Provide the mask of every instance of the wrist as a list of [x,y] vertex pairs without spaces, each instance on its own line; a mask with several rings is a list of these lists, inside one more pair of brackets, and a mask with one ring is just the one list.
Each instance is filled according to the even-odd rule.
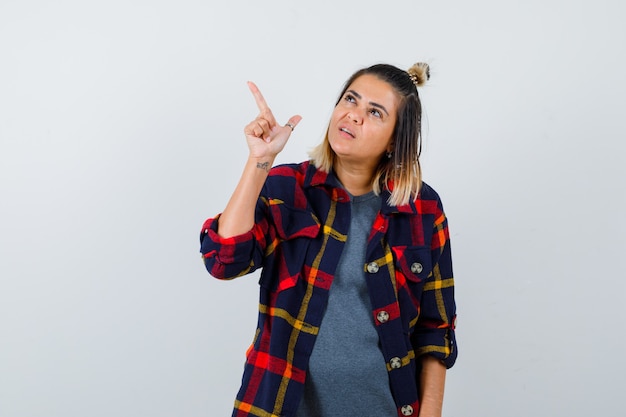
[[268,173],[272,167],[274,161],[274,157],[259,157],[249,156],[247,164],[251,168],[256,170],[260,170],[266,173]]

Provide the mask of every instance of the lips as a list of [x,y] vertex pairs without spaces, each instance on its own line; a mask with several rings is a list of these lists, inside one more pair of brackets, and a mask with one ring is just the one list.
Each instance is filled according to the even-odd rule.
[[344,134],[347,135],[352,138],[355,138],[355,135],[351,130],[344,126],[340,126],[342,127],[339,127],[339,131]]

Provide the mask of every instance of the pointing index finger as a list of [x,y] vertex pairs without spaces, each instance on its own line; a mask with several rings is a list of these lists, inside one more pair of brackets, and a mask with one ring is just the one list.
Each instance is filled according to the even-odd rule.
[[260,91],[254,82],[248,81],[248,85],[250,90],[254,97],[258,108],[261,113],[270,110],[268,105]]

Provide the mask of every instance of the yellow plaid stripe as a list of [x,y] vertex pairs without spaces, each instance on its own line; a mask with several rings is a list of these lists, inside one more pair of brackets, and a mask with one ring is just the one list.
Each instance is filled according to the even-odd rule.
[[231,280],[235,278],[243,276],[249,273],[250,273],[251,269],[253,265],[253,262],[251,262],[249,266],[240,273],[233,277],[228,279],[229,280]]
[[[319,251],[311,266],[311,276],[308,280],[307,289],[296,320],[303,323],[308,309],[310,300],[313,293],[315,279],[317,274],[330,237],[345,242],[348,236],[338,233],[332,226],[336,216],[337,201],[331,200],[330,207],[326,221],[322,228],[323,232],[323,241]],[[290,379],[288,376],[284,375],[279,386],[274,406],[274,413],[279,414],[283,407],[287,389]],[[295,346],[301,329],[293,328],[288,345],[286,360],[288,364],[293,364],[295,352]]]
[[284,201],[280,199],[273,199],[273,198],[268,200],[269,205],[273,205],[284,204]]
[[[380,267],[381,266],[390,265],[391,269],[390,271],[394,270],[393,269],[393,256],[390,248],[386,245],[384,245],[385,251],[385,255],[373,261],[374,262]],[[368,272],[367,271],[367,265],[368,264],[364,265],[364,271]]]
[[397,298],[398,292],[397,284],[395,274],[395,269],[393,259],[393,255],[390,247],[382,242],[381,241],[381,245],[383,245],[383,249],[385,253],[384,257],[377,260],[377,263],[382,261],[387,267],[388,271],[396,298]]
[[386,250],[384,256],[375,260],[375,262],[379,264],[380,265],[392,264],[393,262],[393,256],[391,251],[389,247],[387,246],[386,245]]
[[423,289],[424,291],[428,291],[446,288],[453,287],[454,285],[454,279],[452,278],[447,278],[449,279],[436,280],[431,282],[427,282],[424,286]]
[[435,292],[436,303],[441,320],[448,325],[448,320],[444,302],[442,290],[443,287],[441,273],[438,263],[433,269],[433,273],[435,280],[428,284],[433,284],[435,289],[431,290]]
[[236,399],[235,404],[235,409],[243,411],[247,413],[251,413],[256,416],[261,417],[281,417],[279,414],[271,413],[264,410],[251,404],[242,402]]
[[[412,349],[411,351],[409,351],[407,355],[402,358],[401,359],[402,366],[405,366],[409,364],[414,358],[415,360],[415,353]],[[390,363],[386,363],[387,369],[388,373],[389,372],[395,369],[391,367]]]
[[334,238],[334,239],[342,242],[346,242],[347,240],[347,235],[339,233],[335,229],[328,225],[324,225],[322,228],[324,235],[329,235]]
[[445,245],[446,239],[446,235],[444,229],[444,225],[446,217],[443,213],[435,220],[435,231],[433,237],[434,240],[435,236],[438,240],[439,248],[440,252],[443,252]]
[[279,243],[279,239],[278,238],[274,238],[267,246],[265,250],[265,255],[266,257],[273,253]]
[[422,347],[417,350],[416,355],[420,356],[425,354],[432,353],[441,353],[447,355],[451,354],[450,353],[450,349],[446,342],[446,346],[429,345],[425,346]]
[[263,304],[259,304],[259,311],[264,314],[268,314],[273,317],[279,317],[285,320],[292,326],[296,329],[307,333],[315,335],[319,332],[319,328],[311,325],[303,321],[293,317],[290,313],[283,309],[269,307]]

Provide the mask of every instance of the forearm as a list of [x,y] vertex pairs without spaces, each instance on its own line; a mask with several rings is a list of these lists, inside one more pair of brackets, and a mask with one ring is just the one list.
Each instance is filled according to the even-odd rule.
[[267,176],[273,162],[273,158],[264,158],[260,159],[251,157],[247,161],[240,179],[227,205],[219,219],[218,230],[218,234],[223,237],[229,237],[239,235],[249,231],[253,227],[255,220],[255,210],[258,198]]
[[249,150],[249,156],[239,182],[218,222],[218,234],[223,237],[230,237],[240,235],[251,230],[255,222],[255,211],[258,198],[275,158],[277,154],[281,152],[295,127],[301,119],[300,115],[292,116],[285,126],[278,125],[264,98],[254,83],[248,82],[249,87],[254,97],[260,112],[258,116],[244,128]]
[[420,410],[419,417],[441,417],[445,383],[446,369],[445,365],[435,357],[425,355],[422,359],[422,368],[420,378]]

